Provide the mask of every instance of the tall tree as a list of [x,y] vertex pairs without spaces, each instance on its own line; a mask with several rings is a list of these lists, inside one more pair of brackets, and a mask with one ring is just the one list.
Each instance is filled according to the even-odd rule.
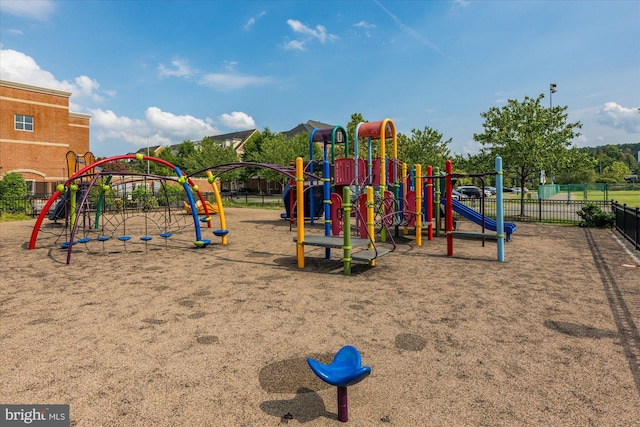
[[[524,189],[526,181],[539,175],[541,170],[545,170],[549,176],[560,171],[566,161],[571,141],[581,134],[576,131],[582,126],[580,122],[567,123],[567,107],[555,106],[547,109],[540,104],[545,95],[541,94],[536,99],[526,96],[522,102],[515,100],[508,100],[507,105],[500,108],[494,106],[481,115],[485,121],[483,125],[484,133],[474,134],[474,139],[482,145],[483,152],[502,157],[505,171],[514,175],[521,189]],[[524,215],[524,195],[521,190],[521,215]]]
[[[347,136],[349,143],[350,149],[350,153],[344,153],[344,146],[336,147],[336,157],[353,157],[354,153],[355,133],[355,129],[358,124],[364,122],[368,122],[368,120],[365,120],[361,113],[353,113],[351,116],[346,128],[347,132]],[[360,140],[358,149],[360,158],[367,158],[367,146],[366,141]]]
[[423,130],[415,129],[411,129],[411,138],[402,134],[398,134],[398,157],[409,165],[420,164],[425,167],[430,165],[444,170],[445,160],[450,158],[450,151],[448,147],[452,140],[451,137],[443,142],[443,135],[437,131],[427,126]]
[[624,162],[617,161],[612,164],[604,169],[600,182],[615,183],[620,183],[625,182],[624,177],[631,174],[631,170]]

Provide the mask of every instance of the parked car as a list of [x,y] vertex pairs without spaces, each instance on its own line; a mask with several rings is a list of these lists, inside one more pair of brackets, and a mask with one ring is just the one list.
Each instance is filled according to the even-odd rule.
[[491,194],[488,195],[495,195],[497,191],[496,187],[490,186],[485,186],[485,193],[486,195],[487,191]]
[[468,199],[470,198],[466,195],[459,192],[455,190],[452,190],[452,199],[455,200],[463,200]]
[[480,198],[484,197],[484,193],[483,192],[480,188],[473,186],[461,186],[456,189],[458,192],[467,196],[470,198]]

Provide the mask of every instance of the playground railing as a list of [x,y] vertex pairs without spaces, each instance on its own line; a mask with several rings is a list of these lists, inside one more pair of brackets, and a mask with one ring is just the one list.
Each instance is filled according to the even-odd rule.
[[615,216],[615,229],[622,234],[627,240],[633,244],[636,250],[640,250],[640,207],[629,207],[625,204],[620,204],[615,201],[611,201],[611,208]]

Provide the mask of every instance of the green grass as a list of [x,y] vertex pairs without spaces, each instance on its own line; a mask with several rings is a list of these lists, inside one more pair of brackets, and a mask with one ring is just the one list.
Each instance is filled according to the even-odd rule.
[[21,221],[33,219],[30,216],[23,214],[22,214],[0,213],[0,222]]
[[[626,204],[629,206],[640,207],[640,191],[624,190],[619,191],[611,191],[607,192],[608,200],[614,200],[622,204]],[[601,191],[591,191],[587,193],[587,200],[592,201],[601,201],[605,200],[605,193]],[[585,199],[583,194],[575,194],[573,199],[581,200]]]

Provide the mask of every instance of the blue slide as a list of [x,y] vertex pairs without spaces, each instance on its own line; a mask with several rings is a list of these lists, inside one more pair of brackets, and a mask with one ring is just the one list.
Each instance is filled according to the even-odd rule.
[[[479,212],[468,207],[462,203],[456,200],[452,200],[453,210],[459,214],[479,225],[482,225],[483,221],[483,215]],[[514,223],[504,222],[504,230],[506,237],[506,241],[509,241],[512,233],[516,231],[516,226]],[[497,225],[496,221],[488,217],[484,216],[484,227],[491,231],[497,231]],[[447,199],[442,199],[441,203],[444,204]]]

